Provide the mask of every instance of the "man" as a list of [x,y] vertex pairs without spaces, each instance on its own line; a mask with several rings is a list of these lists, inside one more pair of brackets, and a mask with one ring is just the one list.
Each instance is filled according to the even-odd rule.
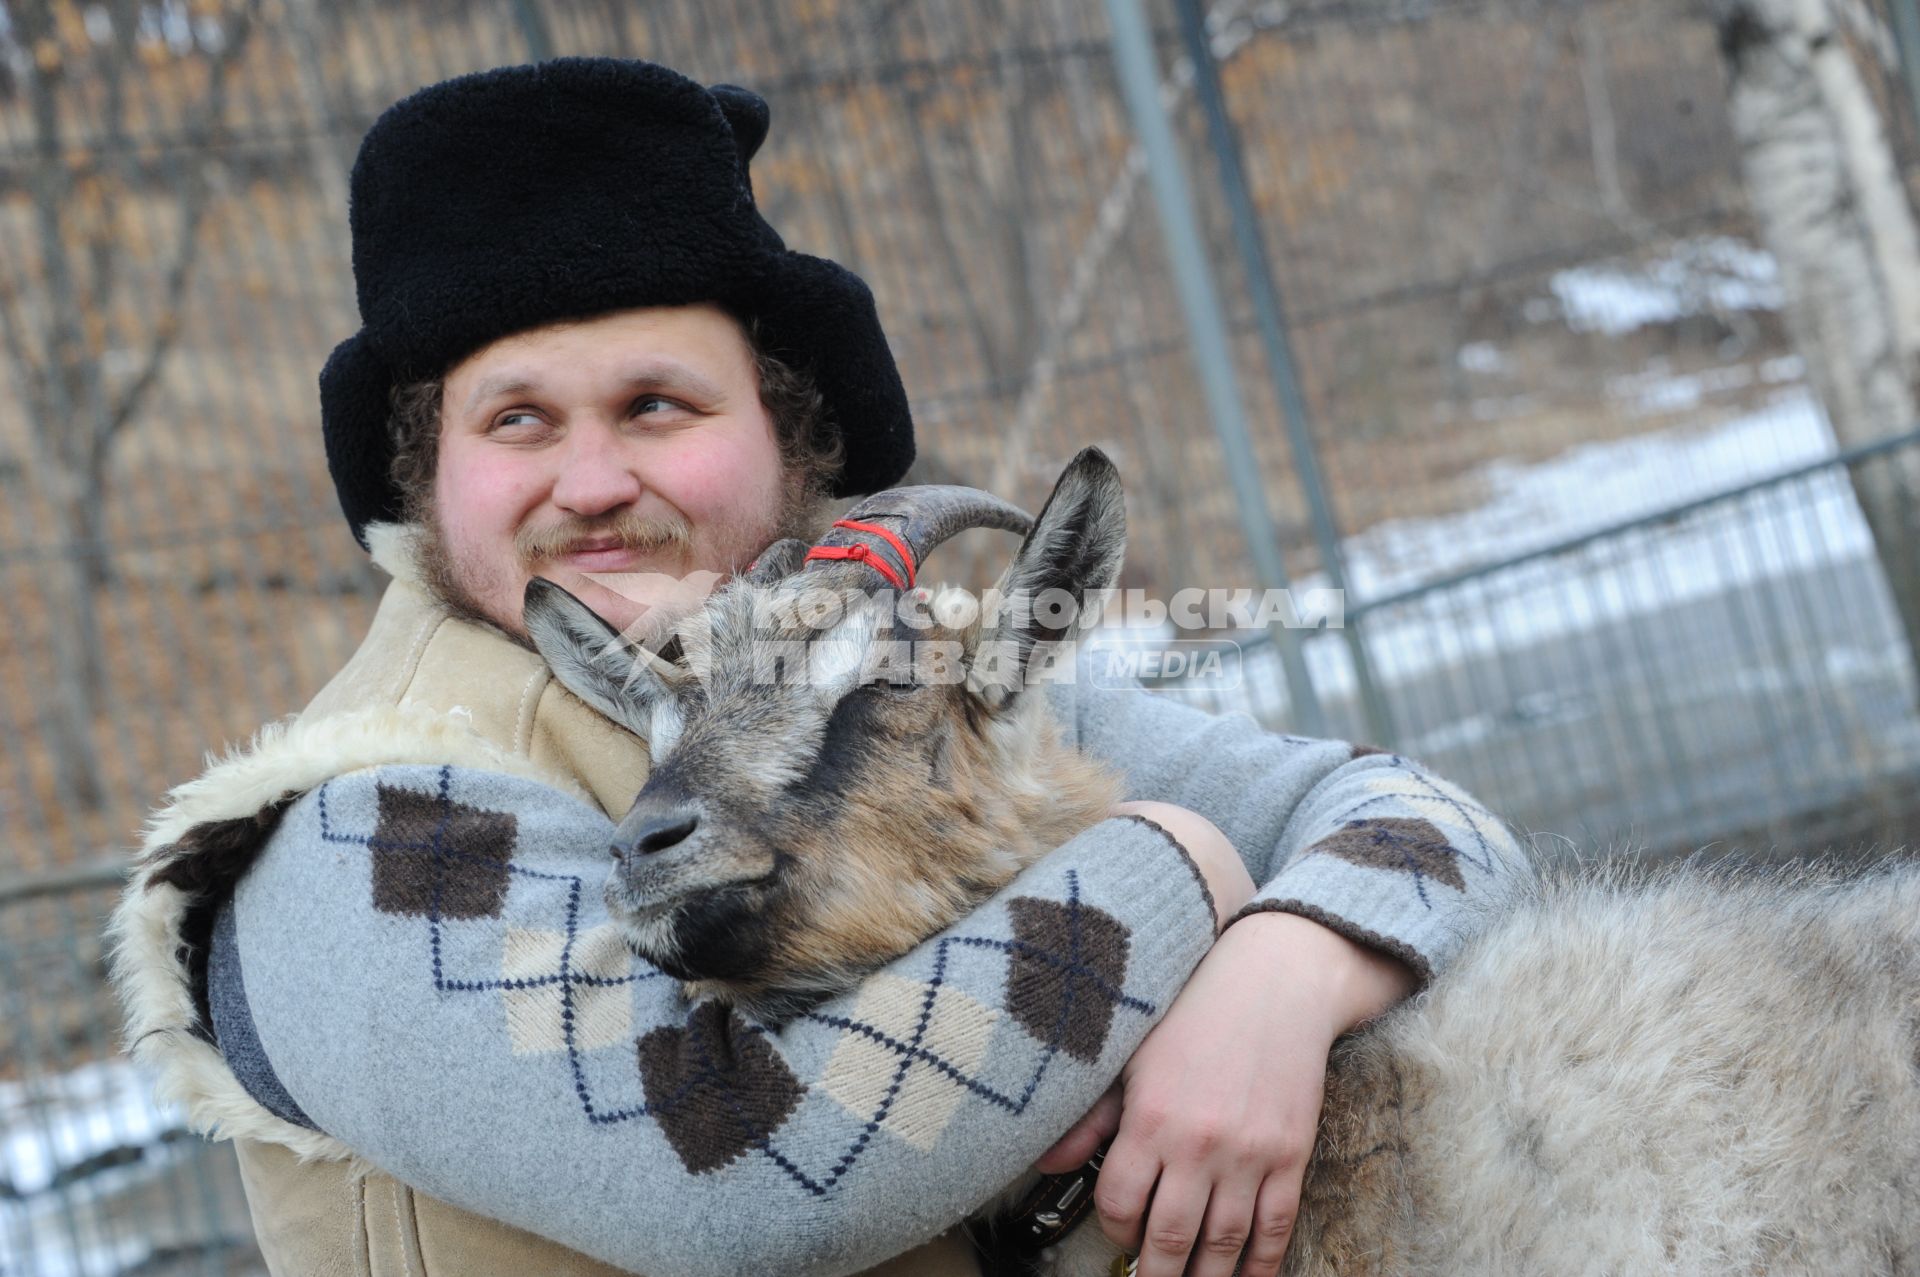
[[[1136,804],[1067,843],[964,924],[957,949],[930,942],[814,1016],[771,1029],[693,1005],[619,947],[597,901],[608,833],[647,775],[647,748],[560,687],[524,642],[520,597],[532,575],[560,581],[624,631],[664,600],[656,581],[735,572],[776,537],[814,528],[824,500],[893,484],[913,457],[908,407],[866,288],[843,268],[789,251],[756,211],[747,167],[769,125],[763,101],[643,63],[577,59],[489,72],[425,89],[387,112],[368,135],[354,172],[352,222],[363,331],[334,352],[320,385],[328,458],[350,525],[394,579],[362,648],[298,720],[175,793],[118,915],[117,973],[134,1045],[201,1126],[235,1137],[261,1243],[276,1273],[518,1273],[851,1271],[941,1233],[1075,1123],[1043,1163],[1064,1170],[1114,1139],[1095,1193],[1103,1228],[1142,1252],[1141,1274],[1273,1274],[1284,1252],[1333,1038],[1403,997],[1449,957],[1474,900],[1496,890],[1513,844],[1499,824],[1463,795],[1390,754],[1286,738],[1126,692],[1058,701],[1067,732],[1126,771]],[[1020,930],[1031,916],[1086,918],[1120,941],[1098,998],[1036,1029],[1028,991],[1059,976],[1048,942]],[[891,1262],[887,1272],[973,1272],[970,1252],[951,1232]]]

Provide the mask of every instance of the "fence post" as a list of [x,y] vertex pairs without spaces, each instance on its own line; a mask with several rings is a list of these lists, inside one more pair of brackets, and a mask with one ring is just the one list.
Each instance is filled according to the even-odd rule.
[[527,45],[527,61],[540,62],[554,57],[552,43],[544,16],[536,0],[513,0],[512,9],[516,22]]
[[[1200,381],[1214,428],[1219,436],[1245,539],[1264,588],[1289,589],[1289,578],[1249,435],[1232,360],[1231,340],[1190,196],[1190,188],[1160,93],[1152,36],[1140,0],[1107,0],[1117,75],[1145,159]],[[1326,735],[1326,719],[1305,660],[1301,636],[1296,629],[1276,624],[1270,632],[1285,670],[1295,727],[1308,735]]]
[[1897,47],[1908,110],[1915,122],[1916,136],[1920,136],[1920,0],[1889,0],[1893,29]]
[[[1232,219],[1237,254],[1255,310],[1268,365],[1325,572],[1332,587],[1345,598],[1350,594],[1343,549],[1317,454],[1282,303],[1244,171],[1241,142],[1227,107],[1200,0],[1175,0],[1181,34],[1194,68],[1196,97],[1207,119],[1209,138]],[[1390,709],[1380,692],[1364,642],[1359,612],[1348,609],[1342,631],[1353,665],[1360,704],[1371,742],[1389,747],[1394,735]]]

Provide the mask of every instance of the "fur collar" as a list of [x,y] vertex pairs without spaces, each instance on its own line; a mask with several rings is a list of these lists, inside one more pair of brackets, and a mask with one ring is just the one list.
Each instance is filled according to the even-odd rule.
[[[269,724],[246,746],[213,763],[200,777],[176,788],[150,822],[123,897],[110,922],[111,980],[124,1009],[127,1050],[156,1075],[159,1096],[183,1105],[192,1128],[214,1136],[248,1138],[286,1146],[304,1159],[355,1159],[348,1148],[328,1136],[284,1122],[254,1101],[228,1070],[196,1009],[187,926],[189,911],[231,888],[286,804],[336,776],[360,769],[396,764],[445,763],[537,779],[590,802],[577,785],[483,739],[466,725],[460,713],[441,714],[414,707],[378,707],[307,721]],[[205,862],[205,873],[181,875],[181,861],[208,854],[223,846],[228,863]],[[188,890],[167,879],[185,877],[201,885]]]
[[423,586],[424,574],[420,566],[419,539],[422,531],[417,524],[380,522],[367,525],[366,534],[370,557],[375,566],[386,572],[391,578],[416,586]]

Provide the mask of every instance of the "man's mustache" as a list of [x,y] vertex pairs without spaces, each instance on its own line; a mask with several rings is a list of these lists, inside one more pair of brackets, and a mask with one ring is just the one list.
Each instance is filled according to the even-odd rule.
[[594,519],[570,518],[557,523],[521,529],[514,538],[515,550],[522,562],[529,565],[586,549],[617,548],[651,554],[669,550],[692,552],[691,529],[683,518],[651,518],[629,510]]

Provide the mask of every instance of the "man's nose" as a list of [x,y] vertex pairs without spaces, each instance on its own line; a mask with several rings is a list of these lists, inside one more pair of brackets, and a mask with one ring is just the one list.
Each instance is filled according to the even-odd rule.
[[595,423],[569,432],[552,491],[554,505],[580,516],[598,516],[639,500],[645,487],[614,431]]

